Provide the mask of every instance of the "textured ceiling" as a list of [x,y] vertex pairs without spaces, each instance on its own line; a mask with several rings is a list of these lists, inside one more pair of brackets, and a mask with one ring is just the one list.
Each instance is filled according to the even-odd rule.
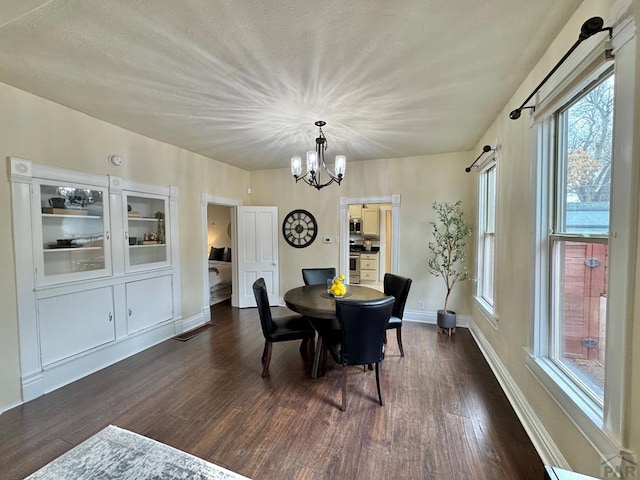
[[315,120],[327,121],[328,164],[336,153],[345,153],[348,162],[471,150],[580,2],[572,0],[330,0],[316,2],[296,0],[5,0],[0,3],[0,81],[59,103],[127,129],[248,170],[289,167],[289,158],[313,148],[317,130]]

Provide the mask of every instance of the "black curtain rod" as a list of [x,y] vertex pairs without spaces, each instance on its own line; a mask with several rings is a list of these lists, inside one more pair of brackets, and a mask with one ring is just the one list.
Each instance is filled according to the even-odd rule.
[[472,168],[484,154],[490,151],[494,151],[495,149],[488,145],[483,146],[483,150],[469,167],[465,168],[465,172],[468,173],[470,172]]
[[509,117],[513,120],[520,118],[523,108],[536,110],[534,106],[525,106],[531,99],[549,79],[580,44],[583,41],[600,32],[605,31],[609,31],[609,38],[612,37],[612,27],[603,27],[605,21],[600,17],[592,17],[585,22],[582,26],[578,39],[573,45],[527,98],[520,107],[510,112]]

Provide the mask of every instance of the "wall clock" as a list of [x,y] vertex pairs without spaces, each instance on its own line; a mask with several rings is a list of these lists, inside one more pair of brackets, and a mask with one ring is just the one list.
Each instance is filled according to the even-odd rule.
[[309,246],[316,238],[318,229],[316,220],[310,212],[302,209],[297,209],[288,213],[285,217],[282,226],[282,231],[284,238],[288,244],[296,248],[303,248]]

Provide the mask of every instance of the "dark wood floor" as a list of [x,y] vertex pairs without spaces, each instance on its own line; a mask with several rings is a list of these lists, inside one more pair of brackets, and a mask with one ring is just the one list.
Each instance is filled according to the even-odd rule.
[[269,379],[260,379],[263,342],[256,309],[238,310],[224,304],[213,307],[213,326],[187,342],[168,341],[81,380],[0,415],[0,475],[4,480],[23,478],[111,423],[157,440],[257,480],[376,479],[497,479],[542,480],[543,465],[468,331],[460,328],[452,338],[437,334],[435,326],[405,322],[403,329],[406,357],[400,359],[393,331],[380,375],[385,407],[376,404],[375,372],[350,369],[347,412],[339,411],[341,378],[339,368],[329,361],[327,376],[313,381],[299,354],[297,341],[274,345]]

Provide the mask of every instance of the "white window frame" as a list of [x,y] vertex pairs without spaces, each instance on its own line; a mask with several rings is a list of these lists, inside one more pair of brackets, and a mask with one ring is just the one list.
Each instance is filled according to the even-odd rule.
[[[498,170],[495,151],[481,167],[478,176],[478,204],[476,260],[476,289],[474,301],[484,317],[496,328],[498,320],[496,305],[496,287],[495,283],[497,266],[496,257],[497,204]],[[493,236],[493,281],[491,286],[486,285],[485,271],[487,264],[487,253],[485,247],[485,242],[487,234]],[[492,171],[493,173],[493,192],[494,198],[493,211],[489,212],[489,196],[490,192],[488,186]],[[493,215],[493,225],[492,232],[486,232],[489,223],[488,216]],[[492,288],[492,299],[485,297],[486,288]]]
[[638,209],[636,203],[638,184],[636,178],[638,171],[636,153],[633,147],[633,135],[638,126],[634,123],[635,89],[635,27],[630,10],[631,1],[618,3],[604,24],[613,27],[613,39],[611,43],[615,75],[614,124],[610,214],[609,261],[604,402],[600,404],[582,391],[550,358],[551,325],[548,320],[551,301],[550,282],[550,259],[552,244],[549,233],[553,216],[549,189],[553,187],[553,167],[554,143],[553,114],[567,101],[609,67],[610,63],[599,60],[607,42],[606,34],[599,34],[586,41],[574,53],[573,59],[557,71],[556,78],[538,95],[535,115],[530,116],[533,148],[533,187],[537,198],[532,207],[534,239],[533,252],[535,278],[532,284],[533,303],[529,346],[526,364],[550,394],[604,458],[613,453],[622,451],[629,445],[628,428],[624,425],[629,407],[628,386],[631,381],[626,355],[630,348],[632,312],[630,304],[634,296],[635,253]]

